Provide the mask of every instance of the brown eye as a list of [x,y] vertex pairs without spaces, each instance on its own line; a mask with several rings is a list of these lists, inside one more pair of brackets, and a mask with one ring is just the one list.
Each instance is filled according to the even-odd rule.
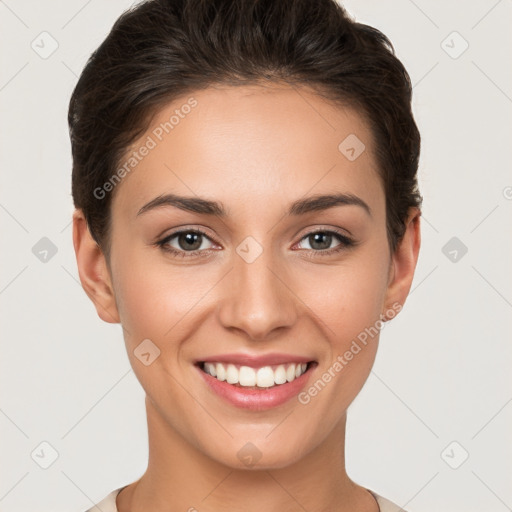
[[308,241],[313,249],[324,250],[329,249],[333,239],[332,235],[325,232],[316,232],[316,233],[308,235]]
[[[313,232],[309,233],[301,239],[301,242],[306,240],[310,247],[305,249],[321,255],[329,255],[340,251],[351,246],[355,245],[354,241],[342,234],[335,231],[323,230]],[[338,243],[332,247],[333,242],[337,240]]]
[[204,244],[205,240],[210,240],[206,233],[198,229],[190,229],[186,230],[183,230],[172,233],[156,244],[165,251],[180,257],[195,256],[199,254],[209,254],[211,249],[207,244]]
[[202,236],[204,235],[194,232],[189,232],[183,233],[178,234],[177,237],[178,244],[182,250],[197,250],[201,247],[202,243]]

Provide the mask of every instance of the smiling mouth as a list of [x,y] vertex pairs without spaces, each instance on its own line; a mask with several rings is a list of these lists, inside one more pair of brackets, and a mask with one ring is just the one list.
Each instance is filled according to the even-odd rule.
[[301,376],[317,365],[317,361],[311,361],[307,363],[287,363],[275,365],[269,365],[257,368],[237,364],[217,362],[198,362],[197,365],[203,372],[222,382],[226,382],[236,387],[251,389],[267,389],[277,387],[293,381]]

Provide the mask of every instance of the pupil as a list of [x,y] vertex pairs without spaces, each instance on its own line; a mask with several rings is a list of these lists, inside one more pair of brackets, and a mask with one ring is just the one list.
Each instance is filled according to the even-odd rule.
[[[181,235],[179,238],[180,245],[182,249],[188,249],[195,250],[199,248],[201,244],[201,242],[197,240],[202,236],[198,233],[186,233],[185,235]],[[183,239],[183,237],[186,241],[186,243],[184,247],[181,243]]]
[[[331,243],[331,241],[332,235],[324,233],[316,233],[312,235],[310,235],[310,243],[313,248],[315,248],[314,244],[318,242],[320,245],[320,247],[315,247],[320,250],[324,249],[328,249]],[[324,238],[324,242],[322,243],[320,238]],[[311,243],[311,238],[313,239],[313,243]]]

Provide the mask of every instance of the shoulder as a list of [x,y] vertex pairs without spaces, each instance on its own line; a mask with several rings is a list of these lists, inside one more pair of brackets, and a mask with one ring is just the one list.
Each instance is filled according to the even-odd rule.
[[116,498],[119,493],[124,487],[124,486],[114,490],[110,493],[103,499],[99,502],[95,504],[92,508],[87,509],[85,512],[118,512],[116,504]]
[[376,500],[379,506],[380,512],[407,512],[407,511],[389,500],[381,496],[371,489],[367,489],[373,496]]

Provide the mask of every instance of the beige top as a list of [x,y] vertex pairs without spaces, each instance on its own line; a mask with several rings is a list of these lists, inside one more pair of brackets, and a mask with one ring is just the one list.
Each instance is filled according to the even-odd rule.
[[[100,502],[85,512],[118,512],[116,504],[116,498],[118,494],[125,486],[124,486],[113,491],[109,494]],[[367,489],[374,497],[378,503],[380,512],[407,512],[402,508],[371,490]]]

